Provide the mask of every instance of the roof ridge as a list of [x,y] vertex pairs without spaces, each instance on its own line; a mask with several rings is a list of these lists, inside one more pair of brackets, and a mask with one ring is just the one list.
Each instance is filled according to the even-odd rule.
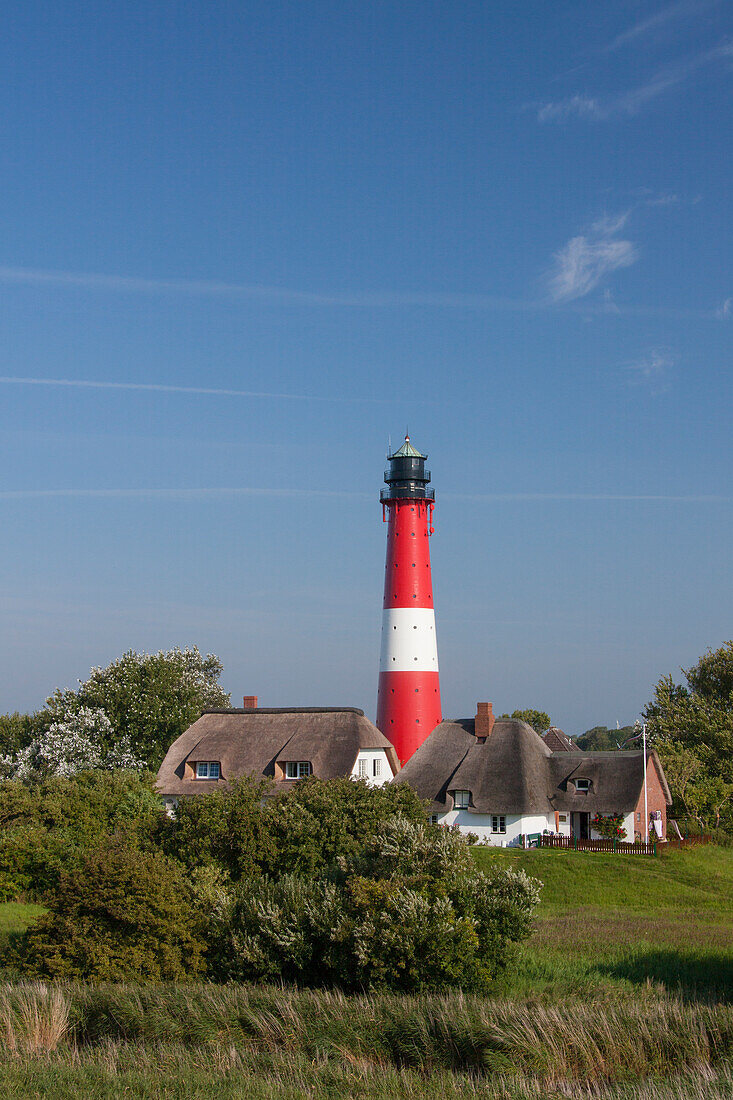
[[361,716],[365,716],[365,712],[361,709],[353,707],[287,707],[281,708],[263,707],[255,708],[207,708],[201,711],[202,715],[207,714],[286,714],[291,713],[295,714],[308,713],[351,713]]

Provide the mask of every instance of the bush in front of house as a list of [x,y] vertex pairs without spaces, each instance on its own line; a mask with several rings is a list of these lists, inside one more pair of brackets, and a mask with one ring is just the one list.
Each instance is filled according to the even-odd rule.
[[23,934],[18,943],[14,964],[24,973],[37,977],[118,981],[133,978],[148,980],[179,980],[202,972],[204,946],[195,889],[181,866],[159,853],[113,843],[89,852],[81,863],[60,875],[58,883],[46,901],[50,911]]
[[623,815],[619,813],[604,815],[597,813],[591,822],[591,828],[603,838],[610,839],[624,840],[627,834],[623,822]]
[[124,834],[128,845],[146,848],[155,846],[157,831],[164,816],[159,798],[153,790],[154,776],[149,773],[90,770],[71,777],[50,776],[29,784],[15,780],[0,780],[0,895],[3,900],[13,900],[23,891],[31,891],[35,898],[55,889],[62,874],[80,865],[88,852],[109,837]]
[[223,980],[288,981],[304,985],[333,986],[349,991],[385,988],[410,992],[454,987],[477,991],[485,991],[509,964],[515,945],[529,933],[532,912],[539,898],[539,884],[522,873],[498,868],[489,874],[476,872],[465,842],[457,833],[396,818],[384,825],[352,856],[341,857],[335,869],[315,877],[283,876],[278,882],[264,877],[236,885],[214,916],[210,964],[213,975]]
[[291,790],[279,792],[266,806],[267,825],[274,844],[273,854],[263,862],[263,870],[273,877],[286,874],[312,875],[324,871],[339,857],[348,857],[360,851],[366,837],[370,837],[393,817],[399,816],[415,824],[425,822],[425,808],[419,796],[407,784],[389,783],[376,787],[350,777],[341,777],[324,780],[314,776],[296,783]]
[[246,776],[232,781],[227,787],[179,801],[174,820],[168,820],[162,831],[165,852],[184,863],[190,869],[210,865],[218,866],[234,882],[264,873],[274,880],[289,874],[309,876],[325,871],[339,857],[357,853],[365,837],[369,836],[396,814],[416,823],[424,821],[425,809],[417,794],[405,784],[386,784],[381,788],[348,777],[325,780],[314,777],[301,780],[290,789],[274,794],[272,781]]

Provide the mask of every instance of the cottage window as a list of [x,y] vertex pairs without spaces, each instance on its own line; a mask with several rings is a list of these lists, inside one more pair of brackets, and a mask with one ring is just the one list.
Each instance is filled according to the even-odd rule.
[[427,819],[429,824],[434,825],[438,825],[438,814],[430,814]]
[[220,762],[198,761],[195,766],[195,775],[197,779],[220,779]]
[[310,761],[289,761],[285,763],[285,779],[292,779],[305,778],[312,774],[312,769]]
[[583,778],[579,778],[575,780],[576,791],[588,791],[590,788],[590,780]]
[[365,758],[361,758],[358,762],[358,774],[360,778],[366,778],[368,774],[368,762]]
[[375,758],[373,761],[373,776],[376,778],[381,777],[382,767],[382,762],[380,758]]
[[506,820],[504,815],[492,815],[492,833],[506,833]]
[[470,799],[470,791],[464,790],[456,790],[454,793],[454,807],[458,809],[467,808],[469,807]]

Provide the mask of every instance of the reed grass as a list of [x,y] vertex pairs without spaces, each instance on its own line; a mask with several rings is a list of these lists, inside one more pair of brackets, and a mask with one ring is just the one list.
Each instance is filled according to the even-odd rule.
[[342,1066],[380,1071],[410,1070],[421,1074],[448,1073],[509,1080],[518,1076],[539,1080],[545,1088],[573,1087],[712,1069],[733,1058],[733,1007],[692,1004],[650,993],[646,999],[563,1005],[461,996],[428,996],[372,995],[348,998],[339,993],[250,986],[47,986],[36,984],[4,988],[0,1001],[6,1056],[67,1048],[85,1052],[115,1049],[110,1044],[159,1052],[171,1049],[204,1052],[209,1061],[250,1056],[303,1058],[312,1065]]

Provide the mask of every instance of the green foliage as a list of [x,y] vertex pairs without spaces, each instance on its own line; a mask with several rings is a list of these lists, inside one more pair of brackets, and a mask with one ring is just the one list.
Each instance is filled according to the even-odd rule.
[[733,642],[729,641],[714,651],[708,650],[692,668],[682,671],[687,685],[676,684],[671,675],[662,677],[656,686],[654,698],[644,711],[649,734],[660,755],[674,798],[674,815],[692,818],[701,828],[733,827]]
[[265,871],[274,877],[284,873],[311,875],[330,866],[338,856],[347,857],[359,850],[364,840],[393,816],[399,815],[416,824],[425,821],[425,807],[413,789],[406,784],[392,783],[373,788],[364,780],[354,780],[348,777],[327,780],[311,777],[295,784],[292,790],[280,792],[266,807],[267,824],[274,841],[274,856],[262,862]]
[[[638,731],[633,725],[614,729],[603,726],[596,726],[577,737],[576,744],[582,751],[615,751],[624,746],[624,742],[634,736]],[[629,750],[638,749],[638,742],[625,746]]]
[[194,647],[141,655],[131,650],[105,668],[92,668],[89,679],[81,683],[78,690],[57,690],[47,701],[46,707],[37,717],[48,727],[55,722],[63,721],[83,707],[103,710],[111,722],[112,730],[110,747],[128,737],[132,747],[153,770],[157,769],[170,745],[199,717],[203,709],[229,706],[230,697],[217,683],[223,668],[218,658],[211,654],[204,656]]
[[44,727],[43,720],[36,715],[31,715],[15,713],[0,715],[0,755],[13,755],[27,746]]
[[24,933],[18,945],[17,964],[25,974],[62,979],[89,978],[108,981],[136,977],[152,980],[178,980],[202,971],[203,947],[193,893],[181,866],[157,852],[145,852],[113,844],[89,853],[80,865],[63,874],[48,901],[50,912]]
[[510,718],[526,722],[539,734],[543,733],[552,725],[549,715],[545,712],[536,709],[528,708],[514,710],[511,715],[505,714],[498,716],[501,718]]
[[626,836],[626,830],[623,824],[624,819],[622,813],[616,813],[605,815],[597,813],[591,823],[592,829],[602,837],[609,839],[618,839],[623,840]]
[[78,865],[90,848],[98,845],[104,837],[121,834],[132,847],[149,847],[163,817],[160,801],[153,789],[154,776],[134,773],[90,771],[71,778],[51,777],[31,786],[15,781],[0,781],[0,897],[6,899],[15,897],[28,888],[41,892],[54,888],[62,872]]
[[179,801],[174,820],[168,819],[162,831],[165,850],[192,870],[197,867],[216,866],[234,880],[258,874],[263,866],[277,867],[276,846],[262,801],[271,789],[270,781],[247,776],[232,782],[227,787]]
[[223,979],[266,981],[285,980],[307,985],[334,985],[349,990],[387,988],[411,991],[434,988],[486,989],[509,962],[512,945],[528,934],[530,917],[538,897],[537,885],[521,872],[495,868],[489,876],[476,872],[467,846],[459,834],[397,817],[384,825],[356,851],[338,859],[338,869],[329,875],[303,877],[289,874],[277,881],[257,879],[239,884],[218,911],[214,922],[213,973]]

